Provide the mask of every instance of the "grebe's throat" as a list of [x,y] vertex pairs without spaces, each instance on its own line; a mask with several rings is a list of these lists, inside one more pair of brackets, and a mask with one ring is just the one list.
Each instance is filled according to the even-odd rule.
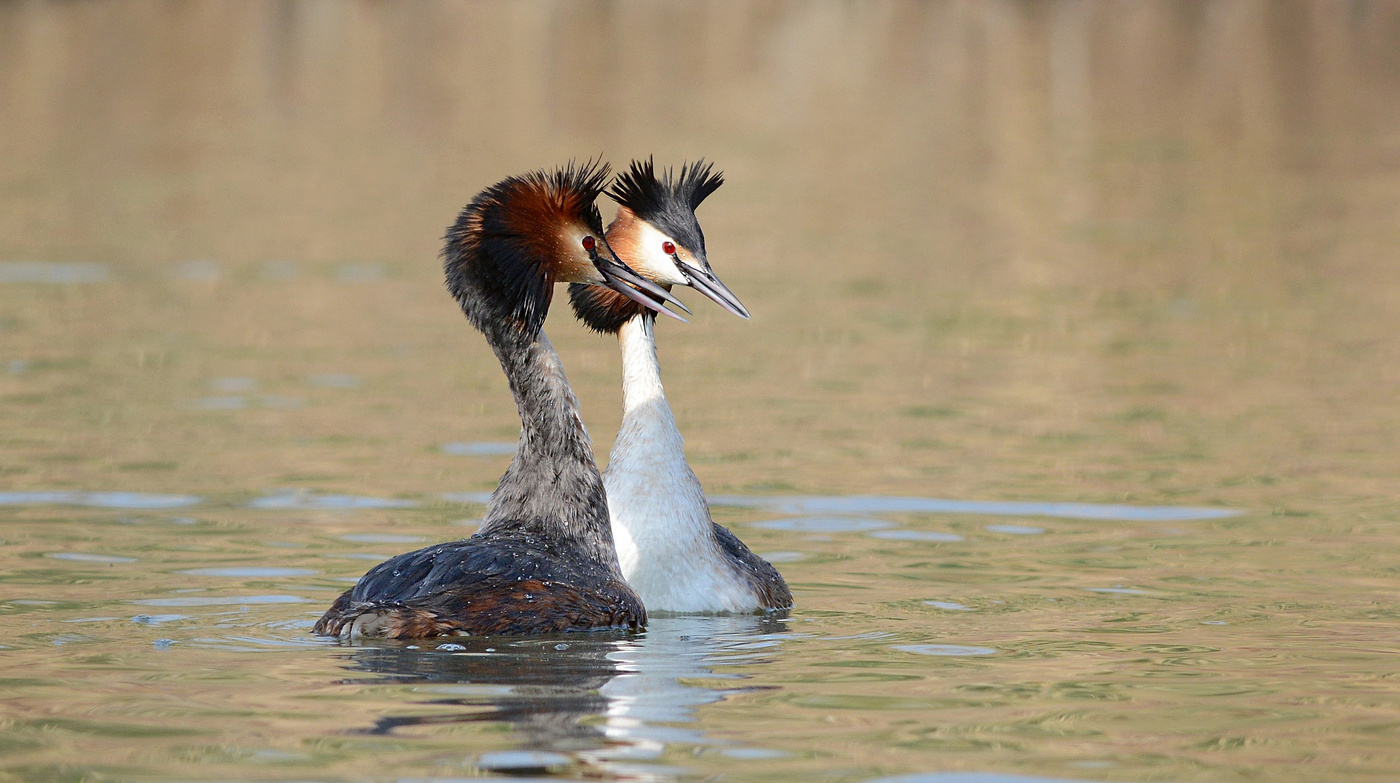
[[668,408],[661,381],[654,334],[655,318],[647,314],[640,314],[626,321],[617,333],[622,355],[624,417],[635,414],[643,408],[653,406],[658,402]]
[[535,340],[492,341],[515,398],[522,425],[517,453],[490,500],[480,534],[508,532],[524,536],[550,549],[580,553],[611,569],[618,569],[609,521],[605,491],[591,451],[591,442],[579,414],[579,404],[569,385],[560,358],[541,329]]

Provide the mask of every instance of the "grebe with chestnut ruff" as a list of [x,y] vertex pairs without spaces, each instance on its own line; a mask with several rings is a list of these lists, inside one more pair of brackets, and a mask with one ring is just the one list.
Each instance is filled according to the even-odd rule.
[[[682,440],[660,380],[654,334],[655,318],[649,310],[607,288],[573,283],[569,293],[576,315],[594,330],[618,335],[623,361],[624,417],[603,477],[621,571],[650,612],[699,613],[743,613],[791,607],[792,594],[778,570],[751,551],[734,533],[712,521],[700,482],[686,461]],[[619,203],[618,215],[606,232],[609,244],[630,267],[661,286],[690,285],[736,315],[749,318],[748,311],[711,270],[695,210],[703,200],[723,183],[723,177],[702,161],[683,166],[677,178],[668,170],[659,177],[650,161],[636,162],[616,180],[608,195]]]
[[645,309],[661,311],[670,294],[621,265],[606,241],[595,201],[608,177],[607,164],[591,163],[508,178],[475,196],[445,235],[444,264],[448,287],[474,327],[484,334],[508,377],[522,423],[517,453],[490,499],[482,526],[470,539],[438,544],[394,557],[371,569],[354,587],[341,595],[314,626],[314,633],[352,639],[365,636],[416,638],[446,635],[531,634],[594,628],[639,628],[647,622],[645,606],[621,574],[612,538],[605,492],[578,409],[560,360],[542,330],[556,281],[601,285]]

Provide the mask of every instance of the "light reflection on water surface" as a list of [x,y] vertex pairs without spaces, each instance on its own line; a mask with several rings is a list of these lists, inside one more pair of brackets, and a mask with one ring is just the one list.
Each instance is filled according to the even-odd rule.
[[[637,779],[998,781],[1061,780],[1390,780],[1399,766],[1396,445],[1400,440],[1400,167],[1400,10],[1387,3],[1097,3],[480,4],[36,2],[0,4],[0,657],[0,779],[385,780],[516,774]],[[375,562],[416,545],[467,535],[511,452],[516,414],[497,364],[443,292],[435,258],[442,229],[474,191],[506,174],[601,152],[616,163],[655,152],[662,163],[706,155],[729,180],[701,209],[711,262],[756,315],[749,323],[700,305],[691,324],[658,327],[669,395],[717,518],[782,565],[799,603],[787,618],[657,618],[645,635],[344,647],[307,633],[324,606]],[[616,344],[582,333],[559,307],[547,329],[563,356],[601,455],[619,419]]]

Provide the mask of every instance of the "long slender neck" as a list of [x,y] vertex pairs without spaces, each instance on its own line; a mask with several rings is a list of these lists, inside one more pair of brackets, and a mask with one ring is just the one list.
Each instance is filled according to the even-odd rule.
[[654,335],[654,318],[644,314],[629,319],[618,332],[623,368],[623,393],[624,417],[659,404],[669,410],[661,382]]
[[668,482],[695,481],[685,460],[682,439],[662,387],[654,337],[654,317],[644,313],[629,319],[618,332],[623,371],[623,420],[610,457],[609,472],[615,476],[619,471],[650,475],[665,475]]
[[685,459],[684,442],[661,386],[651,315],[638,315],[627,321],[618,333],[622,357],[624,410],[622,424],[612,450],[606,479],[611,503],[615,504],[613,522],[625,532],[618,535],[634,567],[639,546],[654,553],[660,551],[695,553],[697,543],[711,540],[711,522],[701,486]]
[[579,415],[579,405],[569,385],[559,357],[542,330],[534,340],[493,330],[486,334],[507,376],[519,411],[522,426],[517,453],[491,499],[480,533],[487,534],[507,532],[562,554],[587,556],[603,566],[618,570],[604,487],[592,454],[590,440]]

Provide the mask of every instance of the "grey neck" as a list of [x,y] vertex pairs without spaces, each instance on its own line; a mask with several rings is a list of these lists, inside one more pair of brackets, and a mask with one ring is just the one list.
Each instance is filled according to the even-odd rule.
[[480,533],[485,534],[507,533],[564,556],[589,558],[621,575],[610,525],[605,490],[592,453],[590,439],[580,418],[578,402],[571,389],[559,357],[542,330],[533,340],[517,335],[487,334],[507,376],[518,408],[522,426],[517,453],[492,496]]

